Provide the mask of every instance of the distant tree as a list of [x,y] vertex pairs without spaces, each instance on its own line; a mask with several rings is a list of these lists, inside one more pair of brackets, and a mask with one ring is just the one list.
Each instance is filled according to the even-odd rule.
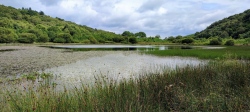
[[43,11],[40,11],[39,14],[41,15],[45,15]]
[[194,42],[194,39],[190,38],[186,38],[182,40],[182,44],[190,44]]
[[129,37],[134,35],[134,34],[128,31],[124,31],[122,34],[122,36],[126,36]]
[[49,41],[49,39],[48,35],[44,35],[46,34],[42,35],[37,38],[37,42],[43,42],[44,43]]
[[209,45],[221,45],[222,41],[221,43],[220,39],[216,38],[214,38],[211,40],[210,41]]
[[131,37],[130,39],[129,37],[129,42],[133,44],[136,44],[137,43],[137,39],[135,37]]
[[36,38],[37,38],[35,34],[29,33],[23,33],[19,35],[18,42],[23,43],[31,43],[35,42]]
[[61,39],[59,38],[61,38],[65,40],[65,43],[69,43],[73,42],[72,36],[68,33],[61,33],[57,35],[57,38]]
[[227,40],[225,44],[225,45],[230,46],[234,46],[234,40],[230,39],[232,40]]
[[160,39],[160,35],[157,35],[154,37]]
[[135,33],[135,36],[141,38],[146,37],[146,33],[142,32],[137,32],[139,33]]

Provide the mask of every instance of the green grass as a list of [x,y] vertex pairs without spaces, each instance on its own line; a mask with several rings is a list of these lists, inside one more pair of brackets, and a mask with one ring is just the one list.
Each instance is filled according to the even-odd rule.
[[[66,88],[62,91],[57,91],[51,83],[41,83],[41,86],[34,89],[33,85],[27,88],[20,90],[13,88],[13,91],[7,91],[3,89],[0,90],[0,111],[43,111],[41,112],[56,111],[60,112],[63,111],[82,111],[86,112],[93,111],[150,111],[148,112],[157,111],[250,111],[250,62],[247,61],[243,62],[232,59],[228,60],[211,61],[208,65],[192,66],[188,66],[184,68],[178,68],[175,70],[167,71],[163,74],[149,74],[141,77],[135,80],[125,80],[119,83],[114,81],[107,83],[103,83],[107,80],[103,78],[97,79],[94,86],[82,85],[81,87],[68,90]],[[40,76],[48,76],[44,74]]]
[[197,57],[203,59],[219,59],[230,58],[245,59],[249,60],[250,58],[250,46],[234,46],[232,47],[227,47],[223,49],[190,49],[186,50],[178,49],[172,49],[161,51],[151,51],[145,53],[156,55],[159,56],[176,56],[193,57]]

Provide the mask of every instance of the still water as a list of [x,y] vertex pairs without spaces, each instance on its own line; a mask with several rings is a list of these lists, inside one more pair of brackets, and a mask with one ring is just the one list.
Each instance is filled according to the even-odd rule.
[[50,48],[54,48],[69,49],[75,51],[105,51],[109,50],[116,51],[149,51],[160,50],[177,49],[181,49],[185,50],[190,49],[220,49],[224,47],[217,47],[199,46],[195,46],[181,45],[177,46],[171,45],[173,46],[161,45],[60,45],[58,46],[49,46]]

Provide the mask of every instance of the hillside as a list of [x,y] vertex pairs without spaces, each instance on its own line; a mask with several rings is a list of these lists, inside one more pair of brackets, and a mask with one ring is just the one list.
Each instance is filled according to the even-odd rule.
[[108,31],[94,29],[84,25],[79,25],[75,23],[67,21],[57,17],[55,18],[45,15],[43,11],[38,12],[29,8],[16,9],[12,7],[8,7],[0,4],[0,43],[8,43],[19,42],[23,43],[44,42],[69,43],[94,43],[117,42],[121,42],[127,40],[123,36],[116,34],[112,32],[106,32]]
[[250,9],[248,10],[247,10],[242,13],[231,16],[227,18],[225,18],[216,22],[215,22],[209,26],[204,30],[200,32],[195,33],[195,38],[205,38],[216,37],[225,38],[232,37],[233,39],[246,38],[250,37]]

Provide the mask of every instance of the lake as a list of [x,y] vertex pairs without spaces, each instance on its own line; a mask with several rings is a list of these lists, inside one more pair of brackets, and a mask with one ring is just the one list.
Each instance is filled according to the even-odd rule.
[[[191,66],[196,66],[200,64],[204,64],[207,62],[196,58],[178,57],[159,57],[150,55],[142,54],[138,52],[116,52],[118,53],[108,54],[110,55],[92,57],[84,60],[80,60],[74,63],[72,63],[61,66],[50,68],[43,71],[47,73],[51,73],[57,76],[57,80],[54,81],[60,85],[73,85],[75,86],[83,84],[91,84],[95,82],[96,78],[101,77],[106,79],[118,81],[126,79],[133,79],[137,78],[142,75],[154,74],[158,73],[162,73],[166,70],[175,70],[173,69],[184,67],[188,65]],[[105,52],[104,50],[99,52]]]

